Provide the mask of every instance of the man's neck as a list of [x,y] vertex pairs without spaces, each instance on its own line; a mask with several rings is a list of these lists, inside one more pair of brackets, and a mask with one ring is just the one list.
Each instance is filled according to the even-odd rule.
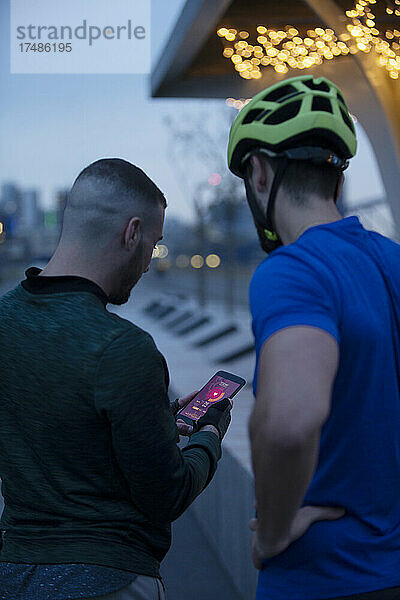
[[38,275],[39,276],[75,276],[82,277],[94,282],[102,288],[107,294],[109,293],[105,287],[104,281],[100,278],[96,276],[96,274],[92,273],[90,269],[86,269],[81,266],[77,267],[72,264],[68,264],[64,262],[59,263],[51,259]]
[[84,251],[78,254],[68,254],[59,252],[57,248],[55,252],[40,274],[44,276],[59,276],[64,275],[75,276],[79,276],[94,280],[95,274],[90,266],[82,264],[82,255],[84,255]]
[[344,218],[339,212],[335,204],[331,200],[330,202],[318,199],[311,199],[307,207],[294,206],[293,201],[282,198],[280,202],[276,204],[276,221],[277,231],[285,245],[292,243],[298,239],[306,230],[314,226],[337,221]]
[[324,219],[320,219],[314,222],[308,223],[304,226],[301,227],[298,232],[295,233],[293,242],[294,241],[296,241],[305,231],[314,226],[315,226],[332,222],[339,220],[344,217],[339,217],[341,218],[328,219],[330,220]]

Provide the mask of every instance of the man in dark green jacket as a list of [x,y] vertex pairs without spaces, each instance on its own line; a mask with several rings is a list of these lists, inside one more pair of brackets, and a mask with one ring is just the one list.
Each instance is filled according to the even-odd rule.
[[[0,298],[0,474],[5,505],[0,524],[2,535],[0,555],[0,596],[24,600],[64,600],[68,598],[115,597],[115,590],[127,591],[126,599],[165,597],[158,568],[171,544],[171,522],[179,517],[213,478],[221,452],[221,440],[229,423],[231,404],[227,402],[220,419],[212,415],[181,451],[177,445],[180,433],[188,435],[192,433],[182,422],[178,428],[167,395],[169,379],[167,365],[149,333],[106,309],[106,303],[125,304],[134,285],[148,269],[155,244],[161,239],[166,203],[161,191],[140,169],[121,159],[102,159],[88,166],[77,178],[68,196],[59,245],[45,269],[27,268],[25,280]],[[192,395],[179,401],[182,407]]]

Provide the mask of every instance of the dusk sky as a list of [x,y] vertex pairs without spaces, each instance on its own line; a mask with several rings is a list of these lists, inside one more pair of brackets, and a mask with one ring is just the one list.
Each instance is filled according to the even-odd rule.
[[[207,176],[199,161],[187,165],[187,178],[192,185],[187,186],[168,158],[170,153],[168,132],[164,122],[165,117],[180,114],[186,119],[205,111],[211,115],[224,104],[224,100],[175,100],[150,98],[150,83],[148,75],[11,75],[9,49],[9,0],[0,0],[0,184],[13,181],[24,188],[36,188],[41,192],[40,205],[50,208],[56,189],[69,187],[81,169],[91,162],[102,157],[121,157],[133,162],[145,170],[165,193],[169,204],[168,213],[190,221],[193,215],[192,200],[186,191]],[[368,141],[362,130],[357,126],[359,137],[359,152],[347,173],[348,194],[352,203],[382,197],[383,188]],[[155,63],[186,0],[152,0],[151,38],[152,42],[152,63]],[[226,146],[221,145],[221,158],[225,162]],[[218,168],[210,166],[210,174]]]

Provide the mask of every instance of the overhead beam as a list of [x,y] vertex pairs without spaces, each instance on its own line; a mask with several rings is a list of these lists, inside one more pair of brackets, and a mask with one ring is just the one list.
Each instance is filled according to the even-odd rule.
[[151,92],[152,96],[168,95],[168,87],[173,87],[176,96],[176,84],[189,66],[207,39],[210,31],[217,26],[220,18],[226,11],[232,0],[191,0],[186,2],[177,23],[172,32],[170,37],[151,77]]

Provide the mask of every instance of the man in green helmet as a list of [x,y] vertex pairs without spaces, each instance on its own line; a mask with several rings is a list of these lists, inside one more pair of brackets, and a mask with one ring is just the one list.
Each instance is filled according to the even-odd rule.
[[239,113],[231,128],[227,158],[231,172],[244,179],[247,197],[261,243],[268,256],[255,271],[249,290],[256,350],[254,393],[256,401],[249,425],[255,481],[257,515],[251,522],[253,563],[260,570],[256,600],[316,600],[326,598],[370,600],[400,598],[400,442],[398,434],[400,422],[400,272],[400,246],[375,232],[364,230],[357,217],[343,218],[336,206],[348,161],[357,152],[354,126],[341,91],[329,80],[308,75],[287,79],[257,94]]

